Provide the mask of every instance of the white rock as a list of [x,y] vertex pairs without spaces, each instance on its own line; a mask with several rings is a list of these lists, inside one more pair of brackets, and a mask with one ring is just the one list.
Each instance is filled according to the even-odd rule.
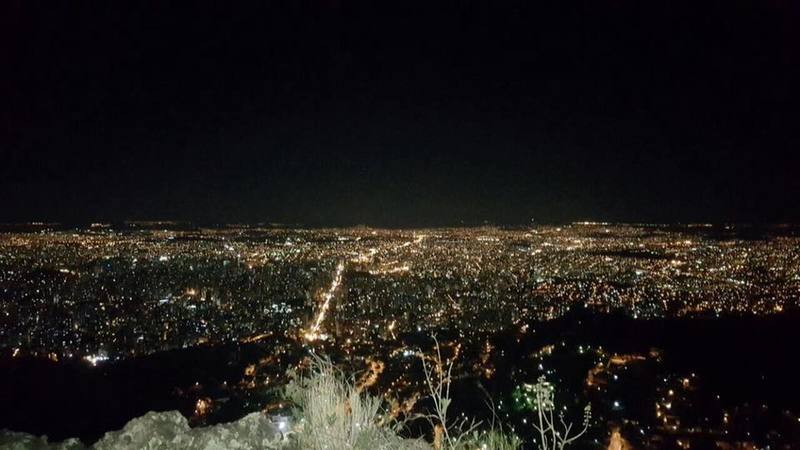
[[[150,412],[127,423],[123,429],[106,433],[92,448],[98,450],[158,450],[175,449],[208,450],[224,449],[239,450],[251,450],[275,448],[279,447],[283,437],[277,426],[268,418],[260,413],[252,413],[234,422],[193,429],[189,427],[187,419],[175,410],[166,412]],[[85,449],[77,439],[71,439],[58,444],[49,444],[46,437],[39,438],[23,433],[6,432],[0,435],[0,450],[80,450]]]
[[23,433],[13,432],[4,430],[0,432],[0,450],[84,450],[85,448],[78,439],[68,439],[60,443],[49,443],[47,436],[38,437]]

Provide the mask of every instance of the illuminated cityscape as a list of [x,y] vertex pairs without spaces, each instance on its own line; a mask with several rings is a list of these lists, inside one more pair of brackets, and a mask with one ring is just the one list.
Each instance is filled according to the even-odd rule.
[[800,450],[800,394],[797,371],[800,320],[800,0],[676,1],[401,0],[42,2],[11,0],[0,11],[0,442],[0,450]]
[[650,318],[736,314],[770,315],[797,306],[800,289],[799,238],[786,235],[767,240],[717,239],[703,232],[703,226],[668,229],[655,225],[617,225],[580,223],[563,226],[545,226],[526,229],[479,228],[414,230],[350,229],[295,230],[251,227],[173,231],[132,227],[123,231],[99,227],[81,230],[2,234],[2,338],[9,346],[61,358],[74,356],[122,358],[205,343],[235,342],[269,331],[310,341],[332,337],[357,345],[404,333],[457,328],[466,337],[505,330],[534,321],[555,319],[577,304],[598,312],[620,311],[634,318]]
[[[293,229],[251,226],[200,228],[174,223],[130,223],[118,226],[95,224],[84,229],[61,229],[56,225],[30,225],[0,234],[0,313],[0,334],[8,360],[48,359],[55,363],[82,365],[100,369],[166,351],[253,346],[256,350],[237,362],[241,372],[227,375],[220,386],[176,386],[198,423],[259,408],[282,408],[266,399],[286,381],[286,369],[303,367],[308,350],[328,355],[359,376],[359,385],[385,396],[395,415],[412,415],[424,403],[425,391],[418,358],[429,358],[434,336],[456,365],[464,392],[474,391],[467,380],[486,384],[508,420],[525,435],[525,416],[514,406],[515,390],[542,374],[557,379],[577,401],[590,401],[596,414],[592,436],[601,446],[614,429],[637,445],[688,445],[693,442],[786,443],[797,437],[800,410],[788,408],[776,418],[738,398],[719,400],[712,384],[682,362],[678,344],[654,331],[630,331],[662,326],[667,333],[710,321],[769,321],[796,313],[800,299],[800,240],[794,227],[771,227],[754,238],[749,227],[736,226],[575,223],[559,226],[410,229]],[[584,330],[563,331],[562,327],[585,321]],[[240,398],[237,408],[226,406],[222,398]],[[480,407],[460,405],[474,414],[482,414]],[[750,421],[766,422],[758,427],[739,424]]]

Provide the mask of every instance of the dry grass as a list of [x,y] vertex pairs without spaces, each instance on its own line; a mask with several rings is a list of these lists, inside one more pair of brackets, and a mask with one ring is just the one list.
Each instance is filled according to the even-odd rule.
[[498,450],[515,450],[521,447],[521,442],[516,436],[503,433],[500,429],[493,427],[491,431],[477,432],[478,423],[448,419],[447,410],[450,403],[449,390],[450,370],[453,366],[425,367],[430,393],[435,405],[435,413],[425,416],[441,436],[432,445],[420,439],[403,438],[399,434],[404,424],[394,420],[384,411],[381,399],[359,391],[353,382],[349,381],[326,360],[315,357],[310,374],[293,380],[286,388],[286,396],[296,405],[295,416],[299,421],[288,435],[285,448],[309,450],[392,450],[396,449],[421,450],[471,450],[475,449]]
[[398,434],[400,424],[389,419],[382,409],[382,403],[380,399],[358,391],[352,382],[347,381],[328,361],[317,358],[313,365],[311,375],[294,380],[286,389],[287,397],[297,405],[296,417],[301,419],[289,437],[289,448],[316,450],[375,449],[428,449],[432,448],[422,440],[403,439]]

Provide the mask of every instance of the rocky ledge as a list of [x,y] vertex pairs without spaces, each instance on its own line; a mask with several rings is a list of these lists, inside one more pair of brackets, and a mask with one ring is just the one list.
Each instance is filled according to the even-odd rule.
[[[252,413],[234,422],[206,427],[190,428],[187,419],[175,410],[165,412],[150,412],[127,423],[123,429],[106,433],[101,439],[89,448],[97,450],[145,449],[150,450],[173,449],[187,449],[208,450],[217,449],[250,450],[276,448],[283,439],[283,430],[284,422],[274,421],[260,413]],[[0,433],[0,450],[83,450],[87,448],[78,439],[68,439],[59,443],[49,443],[46,436],[38,437],[23,433],[4,431]]]

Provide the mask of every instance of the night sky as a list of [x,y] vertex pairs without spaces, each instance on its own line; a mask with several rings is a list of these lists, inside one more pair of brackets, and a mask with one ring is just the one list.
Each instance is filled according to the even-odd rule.
[[0,222],[41,221],[114,221],[126,219],[172,219],[205,222],[276,222],[309,225],[407,226],[555,222],[589,219],[613,221],[732,221],[775,222],[800,221],[800,8],[796,1],[532,1],[283,1],[231,7],[230,2],[5,2],[0,30]]

